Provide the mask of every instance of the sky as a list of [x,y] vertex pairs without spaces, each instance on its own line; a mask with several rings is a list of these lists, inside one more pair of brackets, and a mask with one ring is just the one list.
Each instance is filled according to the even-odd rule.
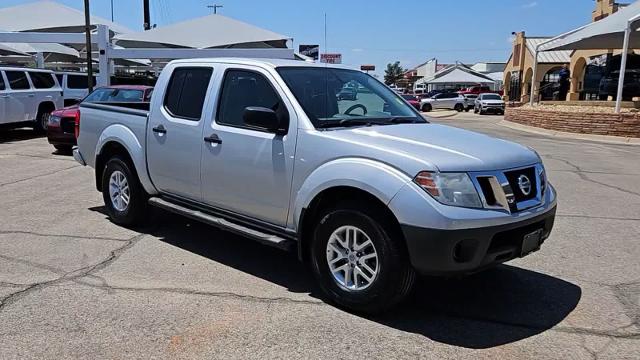
[[[295,50],[301,44],[319,44],[322,51],[343,53],[343,64],[358,67],[363,64],[375,64],[378,73],[382,73],[387,63],[399,61],[404,68],[410,68],[434,57],[441,63],[494,61],[506,62],[511,50],[511,32],[524,30],[529,36],[550,36],[562,33],[590,22],[595,0],[378,0],[319,0],[315,1],[273,0],[150,0],[152,23],[162,26],[212,13],[206,6],[214,3],[224,5],[217,13],[292,37]],[[137,31],[143,29],[142,0],[113,0],[114,21]],[[90,0],[92,15],[111,19],[111,0]],[[60,3],[83,10],[83,0],[56,0]],[[0,7],[29,3],[35,0],[1,0]],[[324,14],[327,18],[327,40],[325,48]]]

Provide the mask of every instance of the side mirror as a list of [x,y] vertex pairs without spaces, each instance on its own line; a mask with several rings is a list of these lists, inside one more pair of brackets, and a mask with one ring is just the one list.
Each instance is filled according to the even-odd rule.
[[272,109],[261,107],[246,107],[243,114],[243,120],[245,124],[254,127],[278,134],[279,135],[283,135],[287,133],[288,127],[288,119],[281,119]]

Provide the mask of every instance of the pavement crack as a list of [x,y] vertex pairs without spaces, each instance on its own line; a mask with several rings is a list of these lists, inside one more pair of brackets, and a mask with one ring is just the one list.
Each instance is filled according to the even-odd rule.
[[[16,302],[23,297],[37,290],[40,290],[53,285],[68,281],[73,281],[89,275],[93,272],[105,268],[115,261],[125,252],[136,244],[146,234],[142,234],[134,236],[130,239],[122,246],[110,252],[109,256],[95,264],[67,272],[61,276],[54,279],[36,283],[29,285],[24,289],[8,295],[0,300],[0,313],[9,305]],[[39,264],[35,264],[26,260],[12,258],[0,255],[0,258],[4,258],[8,260],[21,262],[33,266],[44,268],[59,274],[61,270],[45,265]]]
[[625,218],[617,217],[595,216],[589,215],[569,214],[556,214],[556,217],[577,218],[595,219],[610,220],[631,221],[640,221],[640,218]]
[[98,285],[86,282],[76,278],[76,283],[89,287],[111,291],[145,292],[159,292],[203,296],[225,298],[229,298],[252,301],[254,302],[273,303],[281,302],[288,303],[321,305],[325,304],[320,301],[294,299],[287,297],[264,297],[240,294],[233,292],[224,292],[206,291],[184,288],[162,287],[151,287],[147,288],[141,287],[128,287],[108,285],[105,283]]
[[69,170],[75,168],[82,166],[78,164],[73,166],[72,166],[61,169],[43,174],[36,175],[32,176],[22,179],[0,184],[0,187],[2,187],[19,183],[23,182],[42,177],[44,177],[52,175]]
[[577,174],[582,180],[600,185],[605,187],[623,192],[632,195],[640,197],[640,193],[629,190],[613,185],[595,180],[592,179],[588,177],[586,173],[581,172],[577,172]]
[[126,242],[130,240],[126,239],[121,239],[105,237],[97,236],[84,236],[65,234],[56,234],[40,233],[31,231],[9,230],[0,230],[0,235],[9,234],[20,234],[31,235],[41,237],[53,237],[64,238],[77,239],[98,240],[111,241]]

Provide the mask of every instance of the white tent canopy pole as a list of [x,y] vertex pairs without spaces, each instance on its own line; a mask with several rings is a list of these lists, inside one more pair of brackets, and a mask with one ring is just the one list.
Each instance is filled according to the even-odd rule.
[[536,85],[537,81],[536,82],[538,70],[538,57],[541,47],[575,33],[589,26],[588,24],[581,27],[567,32],[550,39],[539,44],[535,48],[534,55],[534,59],[532,79],[531,91],[529,95],[530,99],[530,105],[533,106],[535,98],[535,91],[538,90]]
[[621,111],[621,105],[623,97],[624,83],[626,72],[627,62],[629,50],[629,44],[632,28],[632,23],[640,19],[640,15],[637,15],[632,18],[628,20],[624,35],[623,48],[621,56],[622,58],[621,62],[620,73],[618,83],[616,103],[615,108],[615,112],[618,113]]

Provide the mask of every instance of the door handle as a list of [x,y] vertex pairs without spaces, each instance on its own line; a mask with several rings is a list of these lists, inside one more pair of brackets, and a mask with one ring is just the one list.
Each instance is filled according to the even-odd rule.
[[35,94],[28,94],[28,97],[35,97]]
[[222,144],[222,141],[218,136],[217,134],[213,134],[209,136],[204,138],[204,141],[208,143]]
[[166,128],[161,124],[157,126],[153,128],[152,127],[152,131],[159,134],[166,134],[167,132]]

